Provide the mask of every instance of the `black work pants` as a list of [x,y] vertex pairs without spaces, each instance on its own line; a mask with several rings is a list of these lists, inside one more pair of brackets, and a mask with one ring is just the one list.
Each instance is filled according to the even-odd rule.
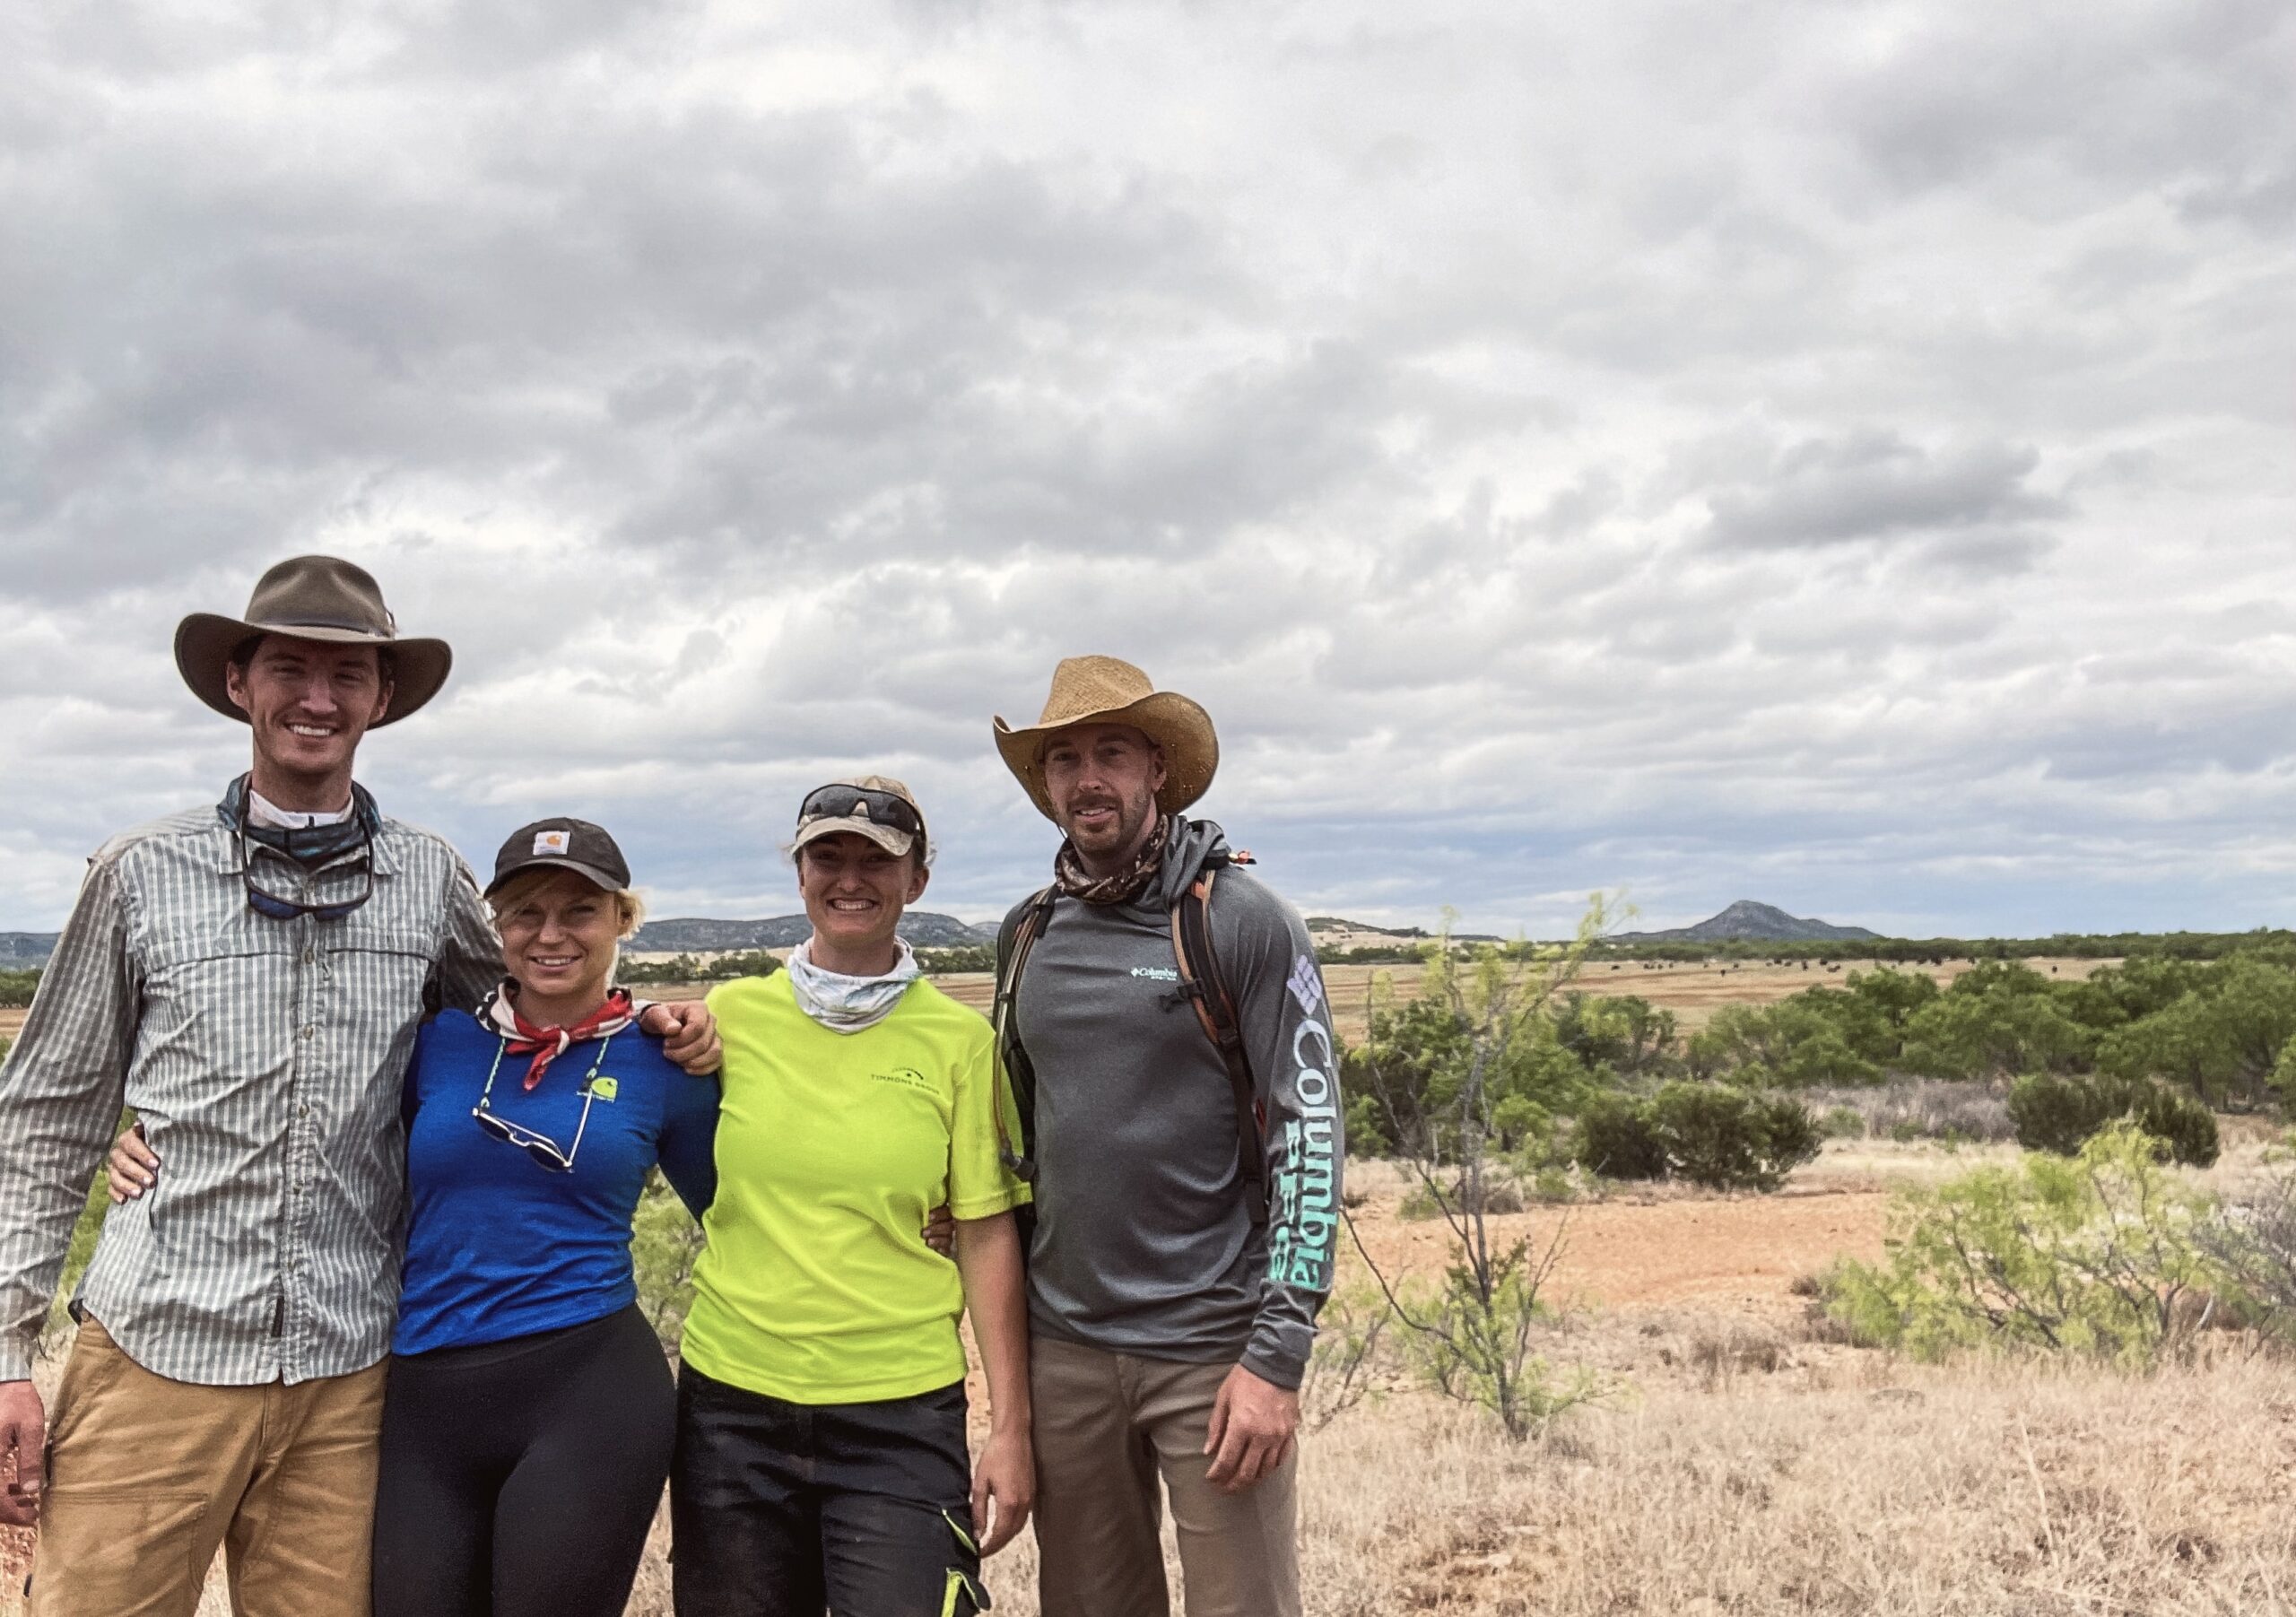
[[676,1422],[673,1380],[657,1335],[635,1305],[600,1321],[496,1343],[393,1358],[384,1401],[372,1579],[374,1617],[622,1617],[669,1467]]
[[966,1617],[987,1607],[973,1534],[963,1383],[909,1398],[852,1404],[804,1406],[713,1381],[687,1365],[679,1373],[676,1450],[671,1482],[674,1610],[678,1617]]

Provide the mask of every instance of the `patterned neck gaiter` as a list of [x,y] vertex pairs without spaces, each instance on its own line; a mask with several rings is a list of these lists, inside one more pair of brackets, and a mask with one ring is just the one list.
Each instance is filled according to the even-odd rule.
[[1098,879],[1088,874],[1071,841],[1065,839],[1056,857],[1055,879],[1063,894],[1095,905],[1115,905],[1135,900],[1160,872],[1172,822],[1170,815],[1160,815],[1156,825],[1130,865],[1117,874]]

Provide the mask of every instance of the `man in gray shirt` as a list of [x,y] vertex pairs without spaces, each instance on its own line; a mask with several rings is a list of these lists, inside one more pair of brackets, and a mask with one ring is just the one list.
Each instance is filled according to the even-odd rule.
[[[176,637],[178,670],[207,705],[251,726],[254,766],[216,804],[117,837],[98,851],[0,1083],[0,1465],[13,1463],[0,1521],[41,1526],[30,1603],[33,1617],[191,1610],[219,1544],[227,1546],[234,1608],[245,1617],[364,1617],[384,1359],[396,1314],[404,1195],[401,1082],[426,1000],[474,1004],[501,976],[500,949],[467,868],[443,839],[381,815],[352,771],[365,731],[412,713],[439,691],[451,662],[443,641],[400,639],[373,578],[349,562],[312,556],[280,564],[260,581],[244,619],[195,613]],[[135,1106],[166,1171],[152,1193],[111,1212],[73,1308],[81,1323],[48,1429],[30,1361],[74,1224],[124,1103]],[[682,1007],[655,1014],[684,1029],[669,1053],[711,1071],[716,1039],[706,1016]]]
[[[1041,1604],[1045,1617],[1163,1617],[1170,1608],[1158,1530],[1165,1492],[1178,1523],[1188,1617],[1294,1617],[1299,1611],[1294,1475],[1298,1391],[1332,1277],[1343,1155],[1334,1036],[1311,940],[1297,912],[1241,867],[1215,824],[1184,818],[1217,767],[1217,740],[1205,710],[1112,657],[1064,660],[1037,725],[996,728],[999,750],[1038,807],[1065,832],[1052,888],[1012,912],[999,944],[999,1017],[1036,1178],[1030,1295]],[[1190,889],[1208,872],[1205,937],[1180,959]],[[1191,999],[1223,995],[1227,1014],[1201,1019]],[[1239,1039],[1234,1068],[1211,1036],[1223,1025]]]

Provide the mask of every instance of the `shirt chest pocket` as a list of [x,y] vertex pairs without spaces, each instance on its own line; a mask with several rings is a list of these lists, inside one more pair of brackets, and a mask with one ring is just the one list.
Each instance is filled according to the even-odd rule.
[[424,1013],[423,992],[435,966],[437,947],[432,935],[407,926],[355,926],[355,917],[342,932],[328,925],[317,928],[310,948],[322,974],[325,995],[338,1015],[351,1016],[390,1039],[412,1031]]

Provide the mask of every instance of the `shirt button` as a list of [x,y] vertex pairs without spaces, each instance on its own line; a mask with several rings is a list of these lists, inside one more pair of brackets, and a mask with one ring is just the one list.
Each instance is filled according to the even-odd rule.
[[303,952],[301,958],[304,964],[311,964],[315,960],[315,951],[307,947]]
[[311,1039],[315,1034],[315,1027],[307,1024],[300,1030],[300,1037],[306,1041]]
[[309,1114],[309,1108],[308,1104],[298,1106],[297,1112],[298,1116],[307,1117]]

